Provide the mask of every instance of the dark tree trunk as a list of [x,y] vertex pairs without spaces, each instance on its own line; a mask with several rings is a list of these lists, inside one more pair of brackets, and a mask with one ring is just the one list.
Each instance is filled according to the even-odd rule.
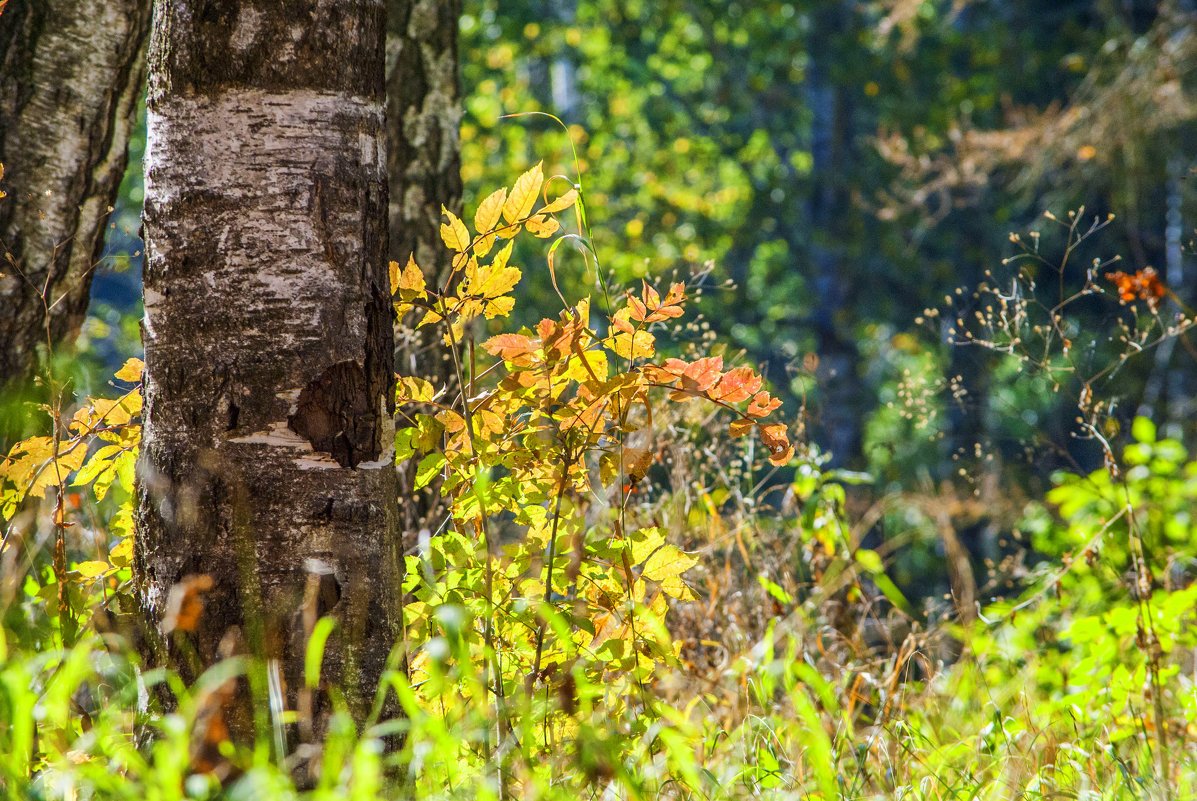
[[[16,0],[0,14],[0,162],[6,166],[2,187],[9,195],[0,202],[0,364],[0,398],[17,399],[45,355],[48,340],[53,346],[76,335],[86,312],[93,269],[103,256],[106,224],[126,167],[128,138],[135,121],[144,78],[144,46],[150,20],[150,0]],[[24,424],[20,407],[0,409],[0,442],[23,432]]]
[[850,462],[859,455],[862,441],[864,404],[861,397],[860,357],[847,316],[851,286],[850,265],[845,263],[842,244],[848,240],[846,221],[851,208],[846,182],[855,131],[853,103],[848,90],[833,79],[835,61],[842,56],[842,47],[836,47],[849,28],[852,9],[841,1],[821,3],[814,15],[809,46],[810,64],[807,85],[807,98],[812,117],[812,151],[814,185],[807,205],[813,232],[810,254],[813,268],[812,284],[818,296],[818,307],[813,322],[819,341],[818,377],[822,394],[819,426],[836,465]]
[[[461,114],[458,68],[458,32],[462,0],[388,0],[387,59],[387,123],[390,218],[389,258],[403,266],[412,254],[427,274],[445,278],[450,266],[449,253],[440,238],[441,206],[460,216],[462,200],[459,129]],[[396,366],[403,375],[419,375],[438,386],[456,385],[449,355],[441,342],[441,332],[434,325],[415,330],[414,321],[400,321]],[[414,490],[414,462],[400,469],[401,496],[410,500],[402,509],[402,528],[409,539],[421,528],[437,528],[436,486],[418,492]]]
[[[250,652],[280,666],[286,707],[307,706],[301,693],[305,642],[315,615],[330,613],[340,625],[324,656],[324,677],[342,685],[356,718],[363,718],[399,629],[398,507],[393,454],[393,313],[386,267],[387,193],[383,95],[385,11],[381,0],[158,0],[151,39],[147,126],[145,232],[145,413],[139,479],[135,568],[139,595],[150,620],[169,631],[173,591],[177,602],[185,579],[198,573],[211,578],[203,615],[192,633],[165,631],[166,646],[203,668],[243,641]],[[317,736],[328,708],[317,698],[314,709]]]

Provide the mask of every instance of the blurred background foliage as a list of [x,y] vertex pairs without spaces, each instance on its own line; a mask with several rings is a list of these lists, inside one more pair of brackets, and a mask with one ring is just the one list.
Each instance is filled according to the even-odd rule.
[[[1071,413],[1048,402],[1039,419],[1003,420],[1000,401],[1009,372],[989,353],[945,347],[946,332],[914,322],[959,287],[971,289],[1013,252],[1007,234],[1036,226],[1044,211],[1119,215],[1087,257],[1122,255],[1124,269],[1152,266],[1186,299],[1185,255],[1193,202],[1195,35],[1190,4],[1109,1],[1021,2],[875,0],[871,2],[640,2],[546,0],[470,3],[462,22],[464,91],[463,160],[467,190],[492,184],[539,159],[569,165],[567,137],[546,120],[500,117],[536,109],[561,116],[577,144],[602,264],[619,282],[671,272],[700,272],[711,262],[705,311],[721,339],[745,350],[810,418],[808,429],[840,464],[871,468],[898,488],[921,469],[938,480],[951,476],[976,449],[1022,458],[1027,425],[1068,452]],[[1159,412],[1162,424],[1184,427],[1192,417],[1193,356],[1178,348],[1165,359],[1149,356],[1123,376],[1121,414]],[[897,436],[896,396],[921,392],[927,405],[908,408],[926,441]],[[533,270],[539,293],[553,307],[546,272]],[[1170,372],[1168,386],[1148,392],[1152,373]],[[926,389],[960,384],[956,398]],[[567,280],[589,281],[578,263]],[[1040,477],[1057,464],[1050,460],[1031,472]]]

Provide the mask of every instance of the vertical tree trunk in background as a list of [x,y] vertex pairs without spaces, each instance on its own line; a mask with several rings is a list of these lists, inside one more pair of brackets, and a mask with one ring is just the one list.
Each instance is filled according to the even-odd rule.
[[814,269],[812,282],[820,302],[813,321],[819,340],[817,373],[823,398],[819,423],[835,464],[842,464],[860,455],[866,404],[861,396],[860,355],[844,317],[851,277],[836,244],[849,241],[845,225],[850,203],[846,184],[849,159],[855,135],[852,102],[848,88],[834,81],[834,65],[843,55],[838,45],[851,26],[850,15],[856,13],[845,3],[838,0],[819,4],[813,16],[808,49],[810,60],[807,82],[807,99],[812,117],[812,162],[815,184],[808,199],[809,215],[813,231],[810,253]]
[[[150,19],[150,0],[15,0],[0,15],[0,162],[6,166],[3,187],[9,194],[0,205],[0,329],[0,398],[17,399],[43,356],[48,334],[53,343],[75,336],[86,312],[93,267],[102,257],[108,217],[126,167],[129,135],[136,118],[144,77],[144,46]],[[23,425],[19,408],[0,408],[0,441],[18,434]],[[54,304],[47,319],[44,306]]]
[[[385,14],[382,0],[158,0],[151,39],[147,125],[145,231],[145,411],[139,479],[135,575],[142,604],[152,622],[168,620],[172,587],[191,574],[206,574],[212,582],[198,627],[187,636],[176,629],[167,644],[179,655],[186,636],[204,667],[243,638],[252,652],[280,663],[288,708],[296,709],[307,633],[316,614],[332,613],[340,627],[325,653],[324,675],[343,685],[353,712],[361,720],[398,633],[400,569],[397,550],[397,497],[393,453],[393,314],[386,267],[387,195],[383,97]],[[317,702],[316,727],[327,709]]]
[[[442,205],[460,216],[462,199],[459,128],[461,115],[458,69],[458,32],[462,0],[387,0],[387,127],[390,197],[389,258],[403,266],[412,254],[427,274],[445,278],[450,266],[449,254],[440,237]],[[437,386],[454,385],[453,366],[435,325],[416,330],[413,325],[401,325],[396,366],[403,375],[420,375]],[[400,470],[401,496],[409,500],[403,506],[403,531],[410,535],[425,527],[435,527],[434,515],[437,505],[433,487],[414,498],[414,463],[405,465]]]

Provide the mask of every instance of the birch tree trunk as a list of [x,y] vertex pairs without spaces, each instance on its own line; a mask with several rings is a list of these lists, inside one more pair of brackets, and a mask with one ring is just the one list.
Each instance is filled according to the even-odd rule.
[[[144,77],[144,44],[150,21],[150,0],[20,0],[8,3],[0,17],[0,160],[5,166],[2,188],[9,194],[0,204],[0,397],[17,397],[45,354],[48,339],[53,344],[76,335],[86,313],[93,268],[103,255],[106,226],[126,166],[129,135],[136,118]],[[0,440],[16,435],[22,429],[20,408],[0,412]]]
[[[393,314],[386,263],[387,191],[383,96],[385,14],[382,0],[158,0],[150,42],[145,204],[145,411],[139,479],[135,573],[142,604],[177,659],[194,649],[200,669],[244,642],[251,652],[279,665],[288,708],[307,707],[302,688],[304,645],[316,616],[330,613],[340,625],[324,656],[324,676],[342,686],[359,721],[365,714],[399,627],[398,509],[393,453]],[[174,613],[183,589],[205,588],[203,616],[186,634]],[[326,709],[317,698],[313,710],[317,735]]]
[[[387,129],[390,196],[389,258],[403,266],[411,255],[428,274],[444,278],[450,269],[450,254],[440,238],[441,206],[461,216],[462,190],[459,129],[461,116],[460,83],[458,73],[458,35],[462,0],[387,0],[388,14],[387,55]],[[397,369],[404,375],[419,375],[437,386],[456,385],[453,366],[434,326],[416,329],[410,320],[398,327]],[[418,493],[414,489],[414,461],[400,468],[400,494],[408,500],[401,511],[403,532],[411,539],[421,528],[435,528],[439,494],[437,482]]]

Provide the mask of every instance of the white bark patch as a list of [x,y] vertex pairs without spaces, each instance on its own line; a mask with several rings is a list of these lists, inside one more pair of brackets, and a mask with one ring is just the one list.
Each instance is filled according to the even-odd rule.
[[348,469],[342,467],[337,461],[327,454],[317,453],[311,455],[302,457],[294,460],[296,467],[302,470],[335,470]]
[[311,444],[305,439],[290,429],[286,421],[271,423],[267,430],[255,432],[246,436],[231,438],[230,442],[245,444],[261,444],[270,446],[291,448],[308,453],[312,452]]
[[[361,462],[356,465],[356,469],[380,469],[388,466],[395,467],[394,450],[393,446],[378,460],[366,462]],[[299,459],[295,463],[300,464]]]
[[[343,469],[341,465],[328,454],[314,452],[310,442],[299,435],[290,428],[287,421],[271,423],[269,429],[230,439],[231,443],[264,445],[277,448],[289,448],[304,454],[294,459],[295,466],[302,470],[320,470]],[[389,456],[384,456],[377,464],[372,463],[357,465],[361,467],[374,467],[383,465],[388,458],[393,464],[393,446]]]

